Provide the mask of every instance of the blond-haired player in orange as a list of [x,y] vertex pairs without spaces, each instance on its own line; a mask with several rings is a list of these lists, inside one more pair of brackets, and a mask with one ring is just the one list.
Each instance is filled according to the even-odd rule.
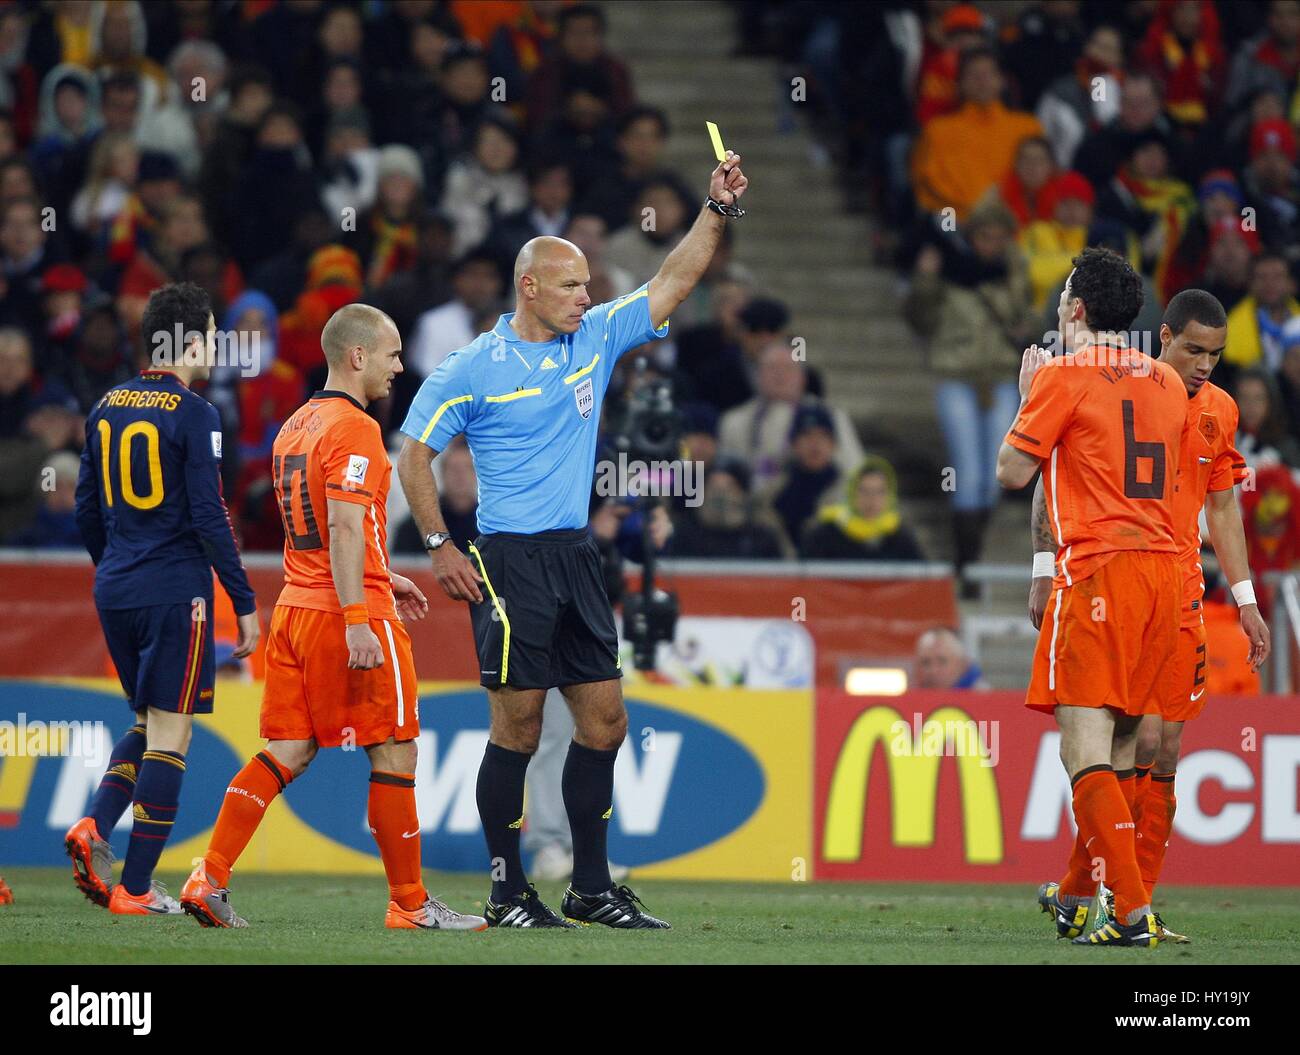
[[286,533],[284,556],[285,584],[274,611],[266,651],[266,677],[259,732],[268,744],[230,781],[207,853],[181,891],[181,906],[204,926],[239,927],[248,925],[231,908],[227,889],[230,872],[274,798],[306,769],[320,747],[340,746],[345,738],[365,749],[371,764],[368,817],[388,879],[390,896],[385,923],[390,928],[485,930],[483,917],[459,914],[428,894],[421,879],[419,828],[414,789],[418,708],[411,642],[399,618],[423,618],[427,600],[412,581],[389,571],[386,550],[386,503],[392,472],[378,423],[364,412],[368,403],[388,395],[394,376],[402,371],[400,337],[391,318],[374,307],[354,303],[338,310],[327,323],[320,338],[329,369],[326,385],[284,423],[273,446],[273,478]]
[[[1060,934],[1091,944],[1154,946],[1157,941],[1155,922],[1136,858],[1134,824],[1111,758],[1132,753],[1140,715],[1154,708],[1153,691],[1176,652],[1180,587],[1172,501],[1187,394],[1177,371],[1130,348],[1124,334],[1142,305],[1141,280],[1125,259],[1108,250],[1087,249],[1076,258],[1057,310],[1064,355],[1053,359],[1035,345],[1026,351],[1021,372],[1022,407],[999,452],[997,475],[1004,488],[1024,488],[1041,468],[1048,508],[1059,547],[1053,586],[1034,659],[1026,706],[1055,715],[1061,730],[1061,756],[1071,780],[1074,812],[1085,854],[1073,854],[1065,879],[1039,892],[1050,902]],[[1096,888],[1098,869],[1115,892],[1117,920],[1105,930],[1081,935]]]
[[[1231,396],[1208,380],[1226,347],[1227,319],[1223,306],[1210,292],[1191,288],[1175,295],[1166,307],[1160,331],[1161,359],[1175,369],[1183,380],[1188,397],[1173,503],[1182,581],[1181,617],[1176,661],[1156,688],[1159,713],[1145,715],[1139,727],[1133,767],[1115,759],[1117,775],[1131,802],[1139,867],[1148,894],[1154,894],[1176,811],[1174,782],[1184,722],[1199,716],[1206,703],[1207,640],[1202,611],[1204,588],[1199,520],[1203,506],[1210,540],[1238,607],[1240,624],[1249,648],[1248,663],[1255,670],[1269,657],[1271,635],[1255,600],[1242,521],[1234,489],[1247,475],[1246,463],[1233,444],[1240,414]],[[1042,571],[1056,550],[1041,488],[1035,493],[1033,523],[1035,573],[1030,598],[1030,617],[1039,627],[1050,592],[1050,570]],[[1094,928],[1104,928],[1113,915],[1110,893],[1103,887]],[[1181,943],[1190,940],[1166,927],[1159,913],[1154,913],[1160,940]]]

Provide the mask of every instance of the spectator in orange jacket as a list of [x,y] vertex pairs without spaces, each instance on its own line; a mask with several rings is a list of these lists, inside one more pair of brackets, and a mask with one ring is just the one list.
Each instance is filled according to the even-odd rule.
[[961,54],[958,83],[963,103],[955,112],[934,118],[922,131],[912,159],[913,186],[919,206],[934,213],[950,206],[956,210],[956,219],[963,219],[984,193],[1012,167],[1019,143],[1027,137],[1044,135],[1039,121],[1030,114],[1010,109],[1001,102],[1004,79],[994,52],[978,47]]

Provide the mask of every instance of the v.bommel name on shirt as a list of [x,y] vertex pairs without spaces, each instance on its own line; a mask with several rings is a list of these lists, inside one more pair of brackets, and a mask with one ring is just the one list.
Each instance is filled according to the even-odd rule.
[[1162,389],[1166,387],[1166,379],[1164,373],[1153,369],[1154,361],[1143,356],[1128,362],[1118,363],[1105,366],[1099,372],[1103,379],[1113,384],[1129,377],[1147,378],[1156,382]]

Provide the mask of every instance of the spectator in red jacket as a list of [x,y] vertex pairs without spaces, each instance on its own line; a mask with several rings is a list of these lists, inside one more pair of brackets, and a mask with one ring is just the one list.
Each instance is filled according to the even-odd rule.
[[1049,141],[1043,136],[1032,136],[1022,140],[1016,150],[1014,165],[997,185],[989,189],[985,196],[985,201],[999,200],[1015,217],[1018,230],[1036,221],[1050,220],[1053,195],[1047,190],[1059,174]]
[[1255,470],[1255,486],[1253,490],[1242,489],[1243,520],[1247,540],[1249,561],[1253,577],[1258,578],[1268,571],[1290,570],[1300,564],[1300,486],[1296,481],[1294,472],[1284,465],[1273,465]]
[[1166,112],[1179,124],[1200,127],[1216,112],[1223,93],[1226,70],[1226,57],[1222,49],[1218,14],[1210,0],[1162,0],[1160,9],[1148,28],[1147,34],[1139,50],[1139,62],[1157,76],[1164,86]]
[[[182,259],[187,252],[209,241],[210,236],[201,201],[195,195],[181,194],[167,207],[150,250],[138,249],[122,278],[117,297],[118,309],[131,334],[137,333],[145,305],[151,292],[165,284],[180,279]],[[243,284],[242,275],[234,262],[227,259],[222,276],[222,291],[224,302],[229,303],[239,294]]]
[[255,333],[257,343],[252,375],[241,378],[239,389],[239,418],[238,455],[240,466],[233,505],[240,517],[247,547],[276,549],[281,540],[271,481],[271,446],[282,424],[304,401],[306,384],[299,370],[278,355],[279,315],[268,295],[252,289],[240,295],[226,312],[222,329],[251,344]]
[[1268,6],[1266,33],[1241,45],[1234,58],[1227,88],[1227,105],[1234,110],[1242,108],[1261,91],[1276,91],[1289,95],[1300,77],[1300,3],[1295,0],[1273,0]]
[[564,102],[564,86],[577,74],[593,73],[608,79],[611,89],[609,101],[613,115],[618,116],[628,109],[634,100],[631,76],[625,64],[606,50],[606,18],[599,7],[589,4],[577,4],[564,10],[559,18],[557,38],[558,53],[540,64],[529,79],[527,104],[528,120],[532,126],[538,127],[559,116]]
[[953,112],[961,103],[958,91],[959,58],[963,50],[987,44],[984,15],[973,4],[958,4],[941,13],[936,4],[926,23],[916,91],[916,122],[922,127],[934,117]]
[[330,316],[340,308],[359,299],[363,287],[362,266],[356,253],[340,245],[330,244],[315,251],[309,259],[305,288],[295,301],[293,308],[282,317],[277,354],[310,378],[312,370],[323,371],[324,359],[320,344],[321,333]]

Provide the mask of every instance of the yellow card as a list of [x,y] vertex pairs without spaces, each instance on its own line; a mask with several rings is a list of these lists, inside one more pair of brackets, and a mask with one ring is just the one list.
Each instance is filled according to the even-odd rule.
[[726,151],[723,145],[717,125],[710,121],[706,121],[706,126],[710,136],[717,160],[720,162],[726,161]]

